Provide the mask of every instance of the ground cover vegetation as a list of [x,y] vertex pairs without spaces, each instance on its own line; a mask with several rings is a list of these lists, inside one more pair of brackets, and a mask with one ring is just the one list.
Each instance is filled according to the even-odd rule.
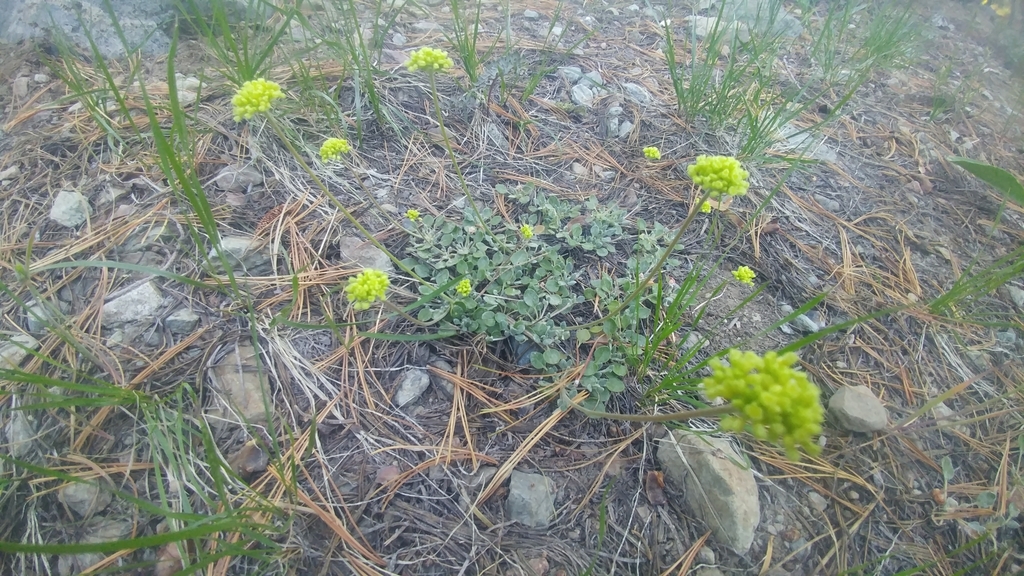
[[[13,573],[708,574],[713,567],[753,574],[1011,573],[1024,563],[1018,516],[1024,505],[1021,420],[1024,192],[1020,180],[1022,78],[1014,73],[1012,4],[789,1],[679,4],[664,8],[558,3],[328,1],[272,4],[253,0],[238,21],[225,2],[182,3],[168,56],[146,59],[121,35],[127,57],[113,61],[56,40],[54,50],[24,54],[54,78],[31,97],[10,95],[2,146],[0,410],[7,449],[0,456],[0,566]],[[720,537],[721,522],[689,513],[658,449],[680,429],[741,445],[733,464],[758,480],[763,521],[744,551]],[[883,425],[865,433],[825,417],[828,399],[859,384],[883,402]],[[551,479],[552,518],[530,527],[507,504],[524,467]]]

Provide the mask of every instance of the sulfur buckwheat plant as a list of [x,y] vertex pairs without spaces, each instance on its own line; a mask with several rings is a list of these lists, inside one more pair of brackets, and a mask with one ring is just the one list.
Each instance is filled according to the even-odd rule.
[[326,162],[330,160],[340,160],[341,156],[350,152],[351,147],[347,140],[338,138],[328,138],[322,145],[320,149],[320,154],[322,161]]
[[714,197],[745,195],[749,187],[747,179],[749,175],[736,158],[727,156],[715,156],[699,155],[695,162],[687,167],[687,171],[691,179]]
[[756,275],[753,270],[746,266],[739,266],[736,270],[732,271],[732,275],[738,282],[752,286],[753,285],[753,281]]
[[354,277],[350,278],[344,290],[355,310],[367,310],[371,304],[378,300],[386,300],[386,291],[390,284],[389,278],[384,272],[374,269],[365,269]]
[[429,47],[424,47],[410,53],[406,66],[410,72],[422,71],[431,72],[445,71],[454,66],[454,63],[445,51]]
[[239,122],[244,119],[248,120],[260,113],[265,113],[269,111],[273,101],[285,97],[278,83],[259,78],[254,80],[246,81],[236,93],[232,99],[234,122]]
[[643,153],[646,158],[650,160],[657,160],[661,159],[661,155],[660,150],[656,147],[643,147]]

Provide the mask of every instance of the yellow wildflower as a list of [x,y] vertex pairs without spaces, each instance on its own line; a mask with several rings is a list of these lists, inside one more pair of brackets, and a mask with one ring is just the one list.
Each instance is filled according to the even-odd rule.
[[520,228],[520,232],[524,239],[530,240],[534,235],[533,227],[528,224],[523,224]]
[[753,280],[756,275],[753,270],[746,266],[739,266],[736,270],[732,271],[732,274],[735,279],[740,282],[749,285],[753,286]]
[[711,398],[721,397],[732,404],[736,412],[722,419],[720,429],[737,432],[747,429],[757,438],[779,443],[784,447],[789,458],[796,461],[799,457],[798,446],[813,455],[821,452],[813,437],[821,432],[823,410],[819,400],[820,391],[801,370],[792,367],[799,358],[792,352],[781,355],[769,351],[762,357],[754,353],[733,350],[729,352],[729,366],[716,359],[711,360],[712,375],[703,380],[705,393]]
[[747,180],[749,174],[735,157],[699,155],[695,162],[687,167],[688,174],[695,183],[710,192],[712,196],[717,197],[727,194],[733,196],[746,194],[749,184]]
[[410,209],[406,211],[406,216],[409,220],[414,222],[420,219],[421,216],[419,211],[415,209]]
[[472,291],[472,285],[468,279],[462,279],[456,286],[456,291],[459,296],[464,297],[468,296]]
[[273,100],[285,97],[280,87],[277,83],[260,78],[245,82],[232,98],[233,110],[233,115],[235,122],[239,122],[243,119],[251,119],[255,114],[267,112],[270,108]]
[[414,72],[418,70],[424,70],[428,72],[443,71],[452,67],[455,64],[445,51],[429,47],[424,47],[414,51],[409,55],[409,59],[406,64],[409,71]]
[[348,298],[352,303],[355,310],[367,310],[371,304],[377,300],[385,300],[386,291],[390,284],[386,273],[373,269],[365,269],[356,276],[350,278],[344,290]]
[[704,201],[701,206],[700,208],[700,212],[705,213],[709,213],[712,211],[712,207],[709,201]]
[[660,160],[661,156],[660,150],[656,147],[643,147],[643,153],[646,158],[650,160]]
[[329,160],[339,160],[342,154],[350,153],[351,147],[347,140],[338,138],[328,138],[322,145],[320,149],[320,154],[323,161],[326,162]]

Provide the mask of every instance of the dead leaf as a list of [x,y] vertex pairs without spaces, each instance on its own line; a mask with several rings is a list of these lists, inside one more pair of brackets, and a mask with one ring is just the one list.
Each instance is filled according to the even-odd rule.
[[154,576],[171,576],[181,571],[184,567],[184,563],[181,556],[178,543],[169,543],[162,547],[157,556],[154,571]]
[[244,206],[247,202],[246,194],[233,192],[229,192],[225,194],[225,200],[227,204],[236,207]]
[[550,567],[547,559],[543,556],[532,559],[527,562],[528,566],[535,576],[545,576]]
[[386,466],[378,469],[375,478],[376,483],[383,485],[388,484],[401,475],[401,471],[399,467],[391,465],[393,466]]
[[647,473],[645,485],[648,498],[652,505],[659,506],[667,505],[667,499],[664,490],[665,486],[663,472],[651,471]]
[[239,451],[229,458],[229,464],[234,472],[247,481],[259,474],[265,471],[268,465],[268,456],[254,442],[250,441],[243,446]]
[[136,212],[137,208],[132,205],[119,205],[112,215],[112,219],[116,219],[123,218],[130,216]]

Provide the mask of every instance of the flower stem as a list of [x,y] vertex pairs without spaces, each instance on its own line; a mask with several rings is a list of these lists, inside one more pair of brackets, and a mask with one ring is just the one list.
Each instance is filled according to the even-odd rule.
[[710,418],[730,414],[738,410],[731,404],[726,404],[721,406],[663,414],[645,415],[639,415],[617,414],[591,410],[585,408],[569,399],[565,398],[569,405],[589,416],[595,418],[604,418],[621,421],[642,422],[659,422],[682,421],[697,418]]

